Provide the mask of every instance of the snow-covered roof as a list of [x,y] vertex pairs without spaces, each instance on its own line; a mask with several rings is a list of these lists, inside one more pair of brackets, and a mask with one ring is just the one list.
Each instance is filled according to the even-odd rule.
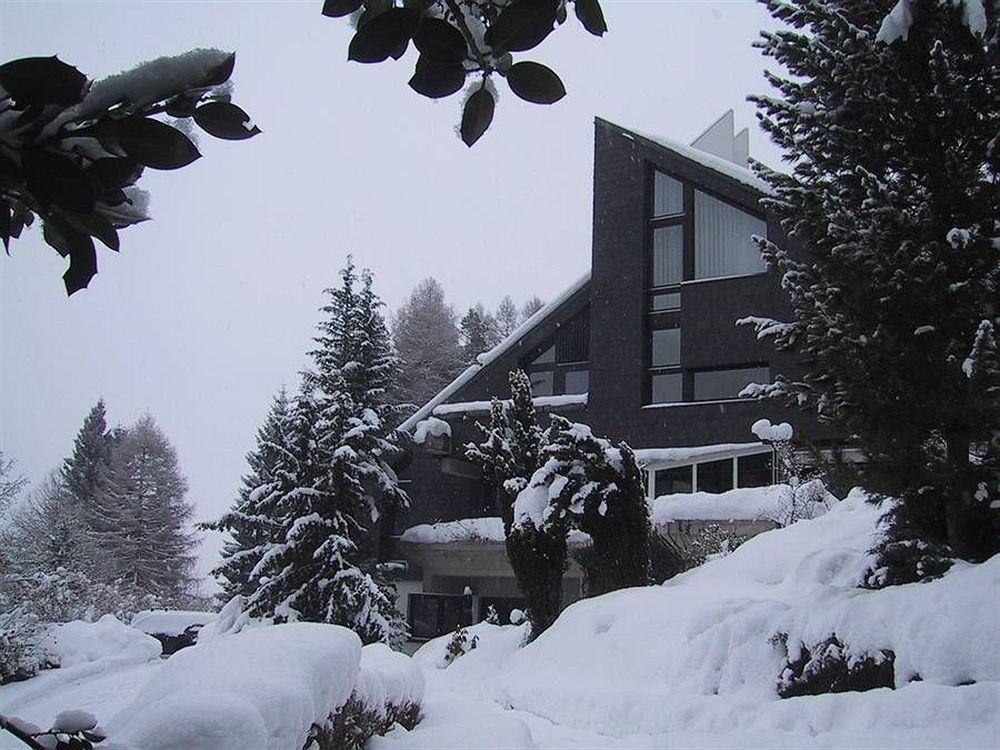
[[484,367],[490,364],[514,345],[533,328],[539,324],[585,286],[590,281],[591,271],[589,270],[570,285],[561,293],[526,320],[501,342],[487,352],[478,355],[476,363],[471,365],[443,389],[400,425],[400,429],[408,432],[413,430],[417,424],[435,412],[436,407],[443,403],[465,385]]
[[672,151],[687,159],[763,193],[771,193],[770,186],[749,169],[738,165],[726,159],[689,145],[666,138],[649,134],[629,128],[620,128],[627,133],[631,133],[662,147]]
[[638,449],[634,450],[639,466],[648,466],[662,464],[693,462],[701,460],[707,460],[713,457],[760,452],[768,448],[763,442],[746,442],[683,447],[663,448],[650,448]]
[[[433,414],[440,416],[455,414],[480,413],[490,412],[492,401],[478,401],[447,403],[436,406],[433,410]],[[539,396],[532,399],[533,405],[537,408],[554,408],[578,405],[586,405],[588,401],[588,394],[578,394],[547,396]],[[510,400],[503,400],[503,404],[511,404]]]

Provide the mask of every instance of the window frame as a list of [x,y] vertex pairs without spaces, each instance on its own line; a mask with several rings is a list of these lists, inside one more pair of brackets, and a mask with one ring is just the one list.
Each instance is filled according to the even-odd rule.
[[[739,472],[739,460],[750,457],[765,456],[770,457],[772,474],[771,485],[777,481],[773,449],[757,447],[750,449],[745,449],[734,452],[730,456],[709,455],[686,462],[651,464],[644,467],[646,481],[645,486],[647,499],[651,501],[657,497],[656,490],[656,472],[690,468],[692,488],[691,493],[704,492],[699,485],[698,478],[698,465],[703,464],[729,460],[731,467],[732,487],[727,491],[744,488],[740,483]],[[671,493],[675,494],[689,494],[687,493]],[[667,498],[671,495],[661,495]]]

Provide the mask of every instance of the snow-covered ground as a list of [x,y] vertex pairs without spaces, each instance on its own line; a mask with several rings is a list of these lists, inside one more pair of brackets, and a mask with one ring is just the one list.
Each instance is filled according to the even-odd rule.
[[[958,564],[941,580],[869,592],[856,586],[867,563],[878,511],[856,493],[823,516],[759,535],[728,554],[659,586],[626,590],[571,605],[549,632],[522,649],[523,626],[476,625],[468,630],[478,637],[478,647],[441,669],[448,636],[428,643],[412,657],[427,681],[422,722],[410,732],[399,728],[370,742],[370,749],[435,748],[961,748],[996,750],[1000,744],[1000,556],[980,565]],[[43,674],[27,682],[0,688],[3,710],[45,726],[63,708],[85,708],[105,721],[155,681],[172,660],[98,670],[94,663]],[[772,637],[785,632],[789,651],[818,643],[835,633],[854,655],[892,649],[896,688],[780,699],[775,688],[787,654]]]

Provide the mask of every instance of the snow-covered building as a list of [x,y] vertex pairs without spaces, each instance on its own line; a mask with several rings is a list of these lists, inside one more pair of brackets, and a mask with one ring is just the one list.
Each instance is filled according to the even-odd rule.
[[[752,235],[782,240],[780,226],[759,205],[768,187],[748,169],[747,131],[735,134],[731,110],[689,146],[642,134],[598,118],[595,124],[592,268],[418,410],[403,426],[416,437],[412,462],[400,472],[413,504],[397,529],[439,523],[403,534],[397,549],[408,560],[413,580],[400,587],[412,632],[425,638],[484,615],[489,604],[502,611],[517,605],[518,590],[505,559],[499,522],[482,520],[499,515],[475,465],[464,459],[464,445],[477,438],[475,422],[488,419],[491,397],[509,398],[508,372],[519,367],[529,373],[537,407],[590,425],[595,433],[635,447],[647,473],[649,498],[676,493],[719,492],[773,483],[772,450],[749,431],[758,418],[792,422],[798,436],[816,441],[831,438],[820,426],[776,405],[739,398],[748,383],[770,383],[777,372],[794,378],[796,361],[757,339],[751,327],[736,326],[737,319],[752,315],[786,319],[789,314],[777,277],[766,270]],[[564,599],[568,604],[579,596],[580,571],[570,568]],[[481,519],[455,526],[459,519]]]

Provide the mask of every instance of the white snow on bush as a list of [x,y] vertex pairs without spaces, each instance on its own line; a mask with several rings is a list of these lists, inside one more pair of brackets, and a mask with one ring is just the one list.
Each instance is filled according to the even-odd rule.
[[159,641],[139,630],[122,623],[111,614],[107,614],[94,623],[79,620],[52,626],[42,640],[41,647],[49,658],[63,668],[95,662],[102,662],[110,666],[120,666],[145,662],[160,657],[162,649]]
[[365,706],[384,717],[389,706],[403,707],[409,704],[420,705],[423,699],[425,686],[423,671],[408,655],[393,650],[384,644],[378,643],[365,646],[361,651],[360,671],[356,681],[353,695]]
[[[473,401],[449,403],[436,406],[433,410],[433,414],[441,416],[455,414],[482,413],[490,413],[492,406],[492,400]],[[568,394],[552,396],[538,396],[533,398],[532,402],[535,408],[546,408],[557,409],[561,407],[585,405],[588,403],[588,394]],[[504,405],[511,405],[511,400],[501,400]]]
[[[892,9],[883,20],[876,37],[880,42],[891,43],[900,38],[904,40],[908,38],[909,30],[914,20],[913,0],[898,0]],[[983,36],[987,27],[986,0],[938,0],[943,5],[959,5],[962,9],[963,21],[972,33]]]
[[[468,542],[505,543],[505,538],[502,519],[498,517],[485,517],[427,524],[423,524],[408,528],[401,535],[400,540],[404,542],[424,544],[435,544]],[[573,529],[568,536],[568,543],[577,545],[591,543],[590,535]]]
[[222,635],[238,633],[247,628],[258,627],[272,624],[272,620],[268,618],[254,618],[244,611],[246,606],[246,598],[240,595],[236,595],[228,602],[213,619],[198,631],[197,643],[206,643],[217,638]]
[[666,495],[653,499],[651,506],[651,521],[654,526],[662,526],[675,521],[749,521],[768,520],[784,525],[794,518],[814,518],[826,512],[837,500],[826,492],[819,496],[825,499],[794,507],[795,495],[793,489],[786,484],[754,488],[740,488],[717,494],[702,492]]
[[445,421],[432,416],[417,423],[414,433],[413,439],[416,444],[424,444],[430,436],[438,437],[445,436],[451,437],[451,426]]
[[[482,695],[557,723],[620,737],[638,733],[669,736],[671,746],[702,746],[707,736],[724,737],[726,746],[851,747],[995,747],[1000,715],[1000,612],[995,605],[1000,588],[1000,555],[978,566],[959,563],[940,580],[873,591],[858,588],[874,542],[880,511],[857,490],[824,516],[758,535],[729,554],[672,579],[662,586],[624,590],[572,604],[549,630],[523,649],[500,629],[482,631],[478,647],[438,674],[449,689],[469,695]],[[835,633],[853,655],[885,649],[895,652],[895,689],[780,700],[775,687],[786,656],[771,638],[786,632],[790,646],[817,644]],[[434,658],[420,650],[415,659]],[[423,648],[441,649],[440,640]]]
[[173,610],[146,610],[136,614],[131,621],[131,626],[147,634],[155,635],[179,636],[192,627],[202,627],[216,618],[216,613],[208,612]]
[[112,718],[106,727],[115,747],[148,750],[297,750],[303,746],[312,723],[322,723],[351,696],[359,668],[362,647],[357,635],[343,627],[311,623],[292,623],[246,630],[185,649],[172,656],[141,690],[132,703]]
[[774,425],[767,419],[759,419],[752,424],[751,429],[753,434],[763,441],[775,442],[790,441],[794,433],[792,426],[786,422]]

